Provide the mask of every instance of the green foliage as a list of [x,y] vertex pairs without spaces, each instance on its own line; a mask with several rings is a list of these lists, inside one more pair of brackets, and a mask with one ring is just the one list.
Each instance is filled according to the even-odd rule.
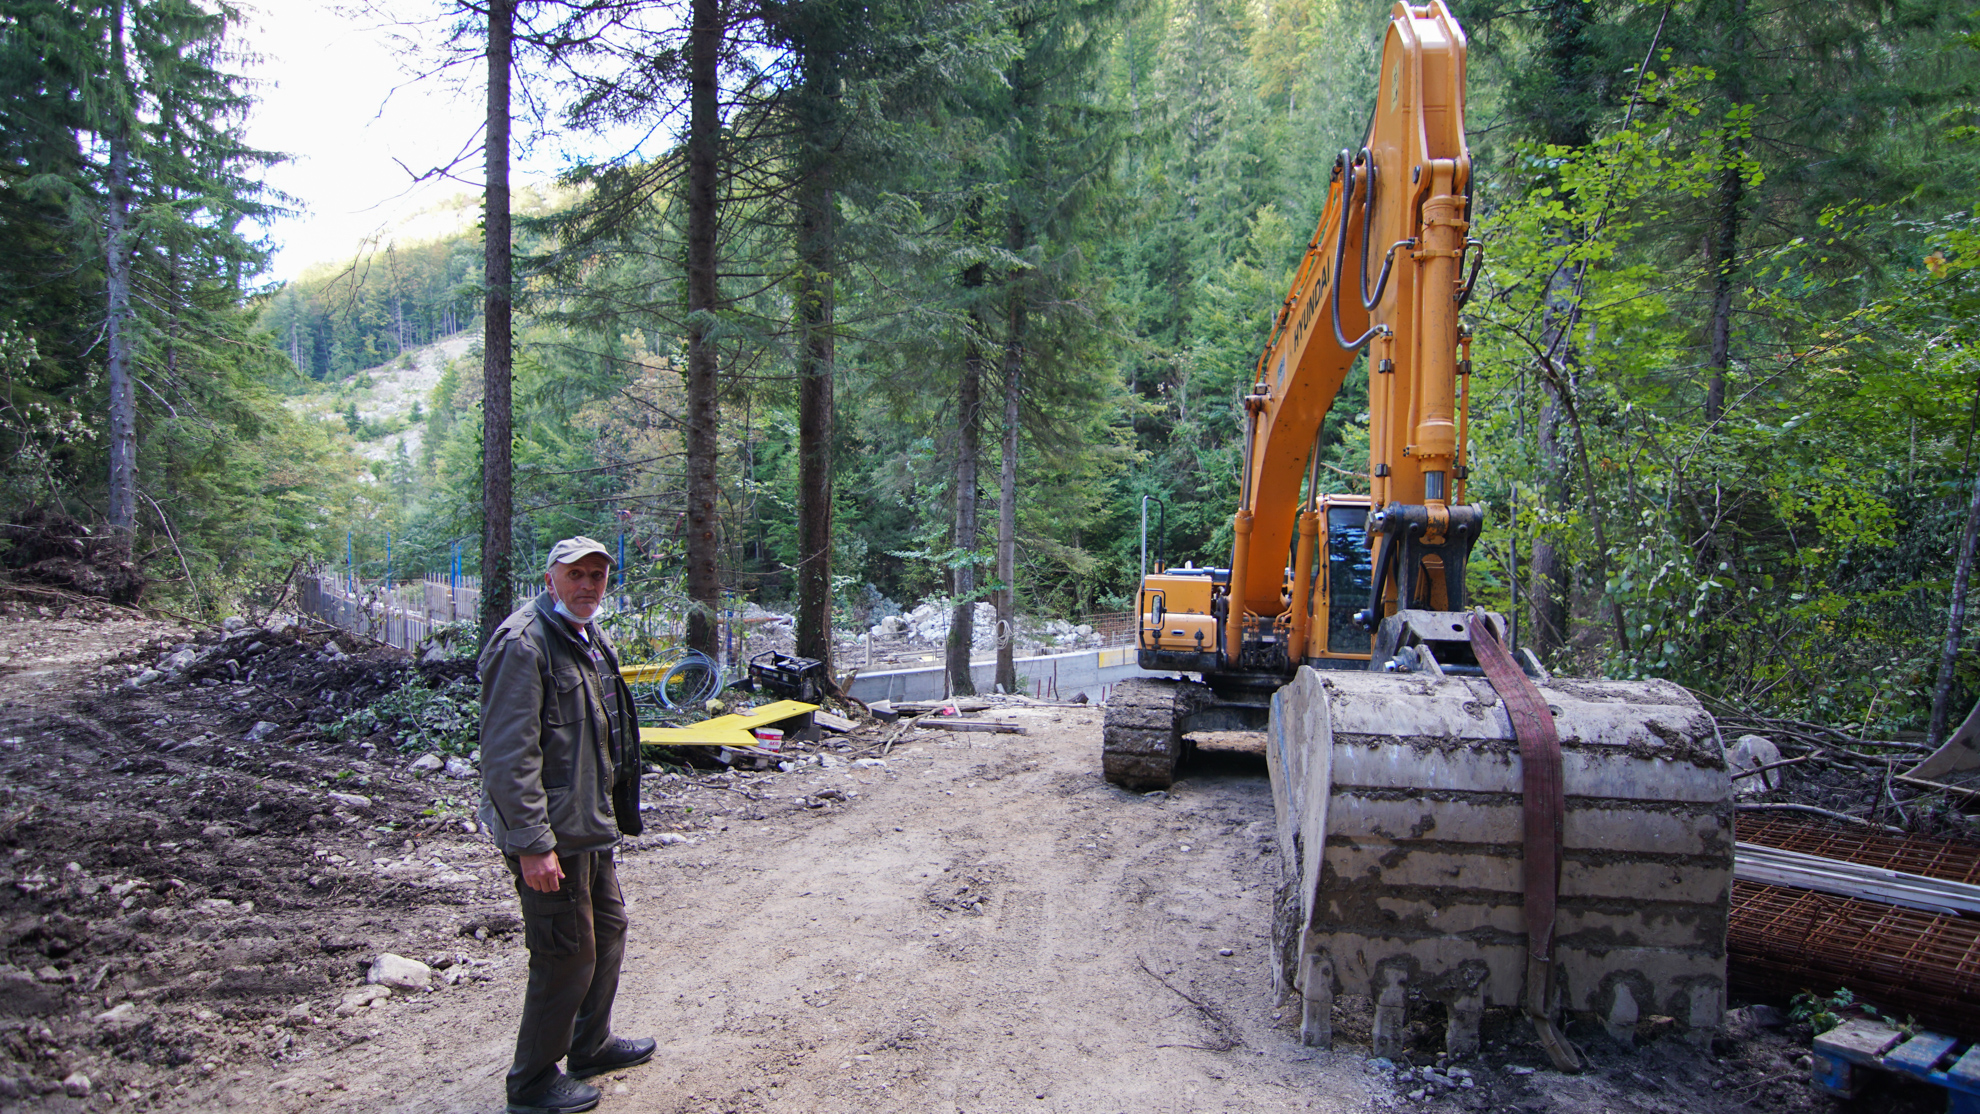
[[[1842,1023],[1841,1013],[1857,1005],[1853,993],[1846,988],[1840,988],[1832,995],[1825,997],[1811,991],[1798,994],[1791,1000],[1789,1017],[1793,1020],[1809,1023],[1817,1035],[1833,1029]],[[1860,1006],[1874,1016],[1875,1011]]]
[[478,689],[460,680],[450,680],[436,687],[416,674],[381,697],[332,723],[328,729],[333,736],[346,741],[361,739],[382,731],[396,736],[400,750],[465,756],[478,744],[480,705]]

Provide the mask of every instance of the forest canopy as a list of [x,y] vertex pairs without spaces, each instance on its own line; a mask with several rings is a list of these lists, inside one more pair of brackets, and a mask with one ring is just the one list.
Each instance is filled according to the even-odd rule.
[[[1144,497],[1159,503],[1169,561],[1229,562],[1242,410],[1258,352],[1319,216],[1336,151],[1361,143],[1388,5],[1340,0],[916,0],[863,4],[696,2],[648,21],[716,36],[703,72],[685,32],[524,38],[515,65],[560,129],[644,121],[680,142],[650,159],[597,163],[517,200],[513,449],[517,568],[561,535],[625,536],[643,578],[684,591],[692,483],[713,482],[716,569],[723,591],[773,605],[798,599],[813,575],[844,622],[881,600],[991,600],[1002,614],[1081,615],[1132,607]],[[1477,601],[1518,615],[1523,641],[1566,670],[1669,678],[1727,699],[1838,723],[1922,726],[1954,608],[1956,559],[1971,543],[1980,410],[1980,17],[1968,3],[1454,3],[1469,36],[1475,230],[1487,262],[1467,314],[1474,334],[1472,494],[1489,514],[1469,575]],[[255,181],[269,158],[237,139],[252,97],[225,68],[237,16],[184,0],[0,1],[0,514],[55,510],[128,539],[157,599],[214,614],[308,558],[385,573],[443,569],[481,546],[480,230],[423,241],[384,239],[286,285],[260,283],[266,248],[241,231],[272,198]],[[1321,473],[1333,491],[1366,490],[1366,377],[1355,372],[1322,430]],[[411,410],[367,413],[369,380],[451,336],[450,356]],[[1957,626],[1957,691],[1980,696],[1980,665]],[[711,479],[695,480],[697,429],[713,444]]]

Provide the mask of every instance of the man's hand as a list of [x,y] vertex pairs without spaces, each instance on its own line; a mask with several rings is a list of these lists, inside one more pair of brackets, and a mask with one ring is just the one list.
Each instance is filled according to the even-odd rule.
[[531,889],[545,893],[553,893],[559,890],[564,877],[557,854],[554,850],[539,854],[523,854],[520,858],[524,882]]

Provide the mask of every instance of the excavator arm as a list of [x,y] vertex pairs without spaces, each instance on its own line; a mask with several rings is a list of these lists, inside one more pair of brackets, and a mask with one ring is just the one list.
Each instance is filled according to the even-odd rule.
[[[1310,594],[1321,517],[1317,502],[1317,434],[1355,359],[1367,349],[1370,375],[1369,536],[1376,556],[1373,597],[1359,619],[1372,634],[1387,609],[1417,605],[1445,611],[1463,609],[1463,565],[1483,514],[1464,504],[1462,370],[1459,313],[1467,288],[1461,271],[1467,250],[1471,162],[1464,136],[1465,37],[1442,0],[1424,6],[1396,3],[1384,45],[1378,98],[1364,146],[1337,158],[1323,215],[1257,365],[1254,390],[1244,400],[1246,415],[1242,482],[1223,631],[1225,654],[1236,659],[1246,646],[1282,645],[1288,668],[1305,658],[1310,636]],[[1296,530],[1291,583],[1285,573]]]

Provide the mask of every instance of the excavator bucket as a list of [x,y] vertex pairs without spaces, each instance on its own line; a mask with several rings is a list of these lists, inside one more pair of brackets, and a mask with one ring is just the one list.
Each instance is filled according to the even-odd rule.
[[[1529,931],[1525,770],[1508,701],[1487,677],[1418,673],[1322,672],[1305,667],[1273,697],[1268,748],[1285,882],[1275,914],[1278,979],[1303,996],[1305,1043],[1329,1046],[1335,998],[1362,995],[1374,1004],[1374,1053],[1393,1057],[1404,1050],[1411,1012],[1441,1006],[1449,1053],[1475,1051],[1484,1010],[1520,1006],[1532,1017],[1559,1020],[1559,1011],[1606,1026],[1610,1036],[1627,1044],[1639,1023],[1659,1014],[1704,1037],[1721,1025],[1725,1003],[1726,939],[1734,849],[1732,795],[1723,750],[1711,718],[1675,683],[1542,679],[1533,684],[1558,736],[1558,770],[1564,809],[1549,941]],[[1549,1046],[1558,1067],[1572,1066],[1572,1051]],[[1551,992],[1533,1001],[1535,978]],[[1536,1020],[1545,1045],[1551,1030]]]

